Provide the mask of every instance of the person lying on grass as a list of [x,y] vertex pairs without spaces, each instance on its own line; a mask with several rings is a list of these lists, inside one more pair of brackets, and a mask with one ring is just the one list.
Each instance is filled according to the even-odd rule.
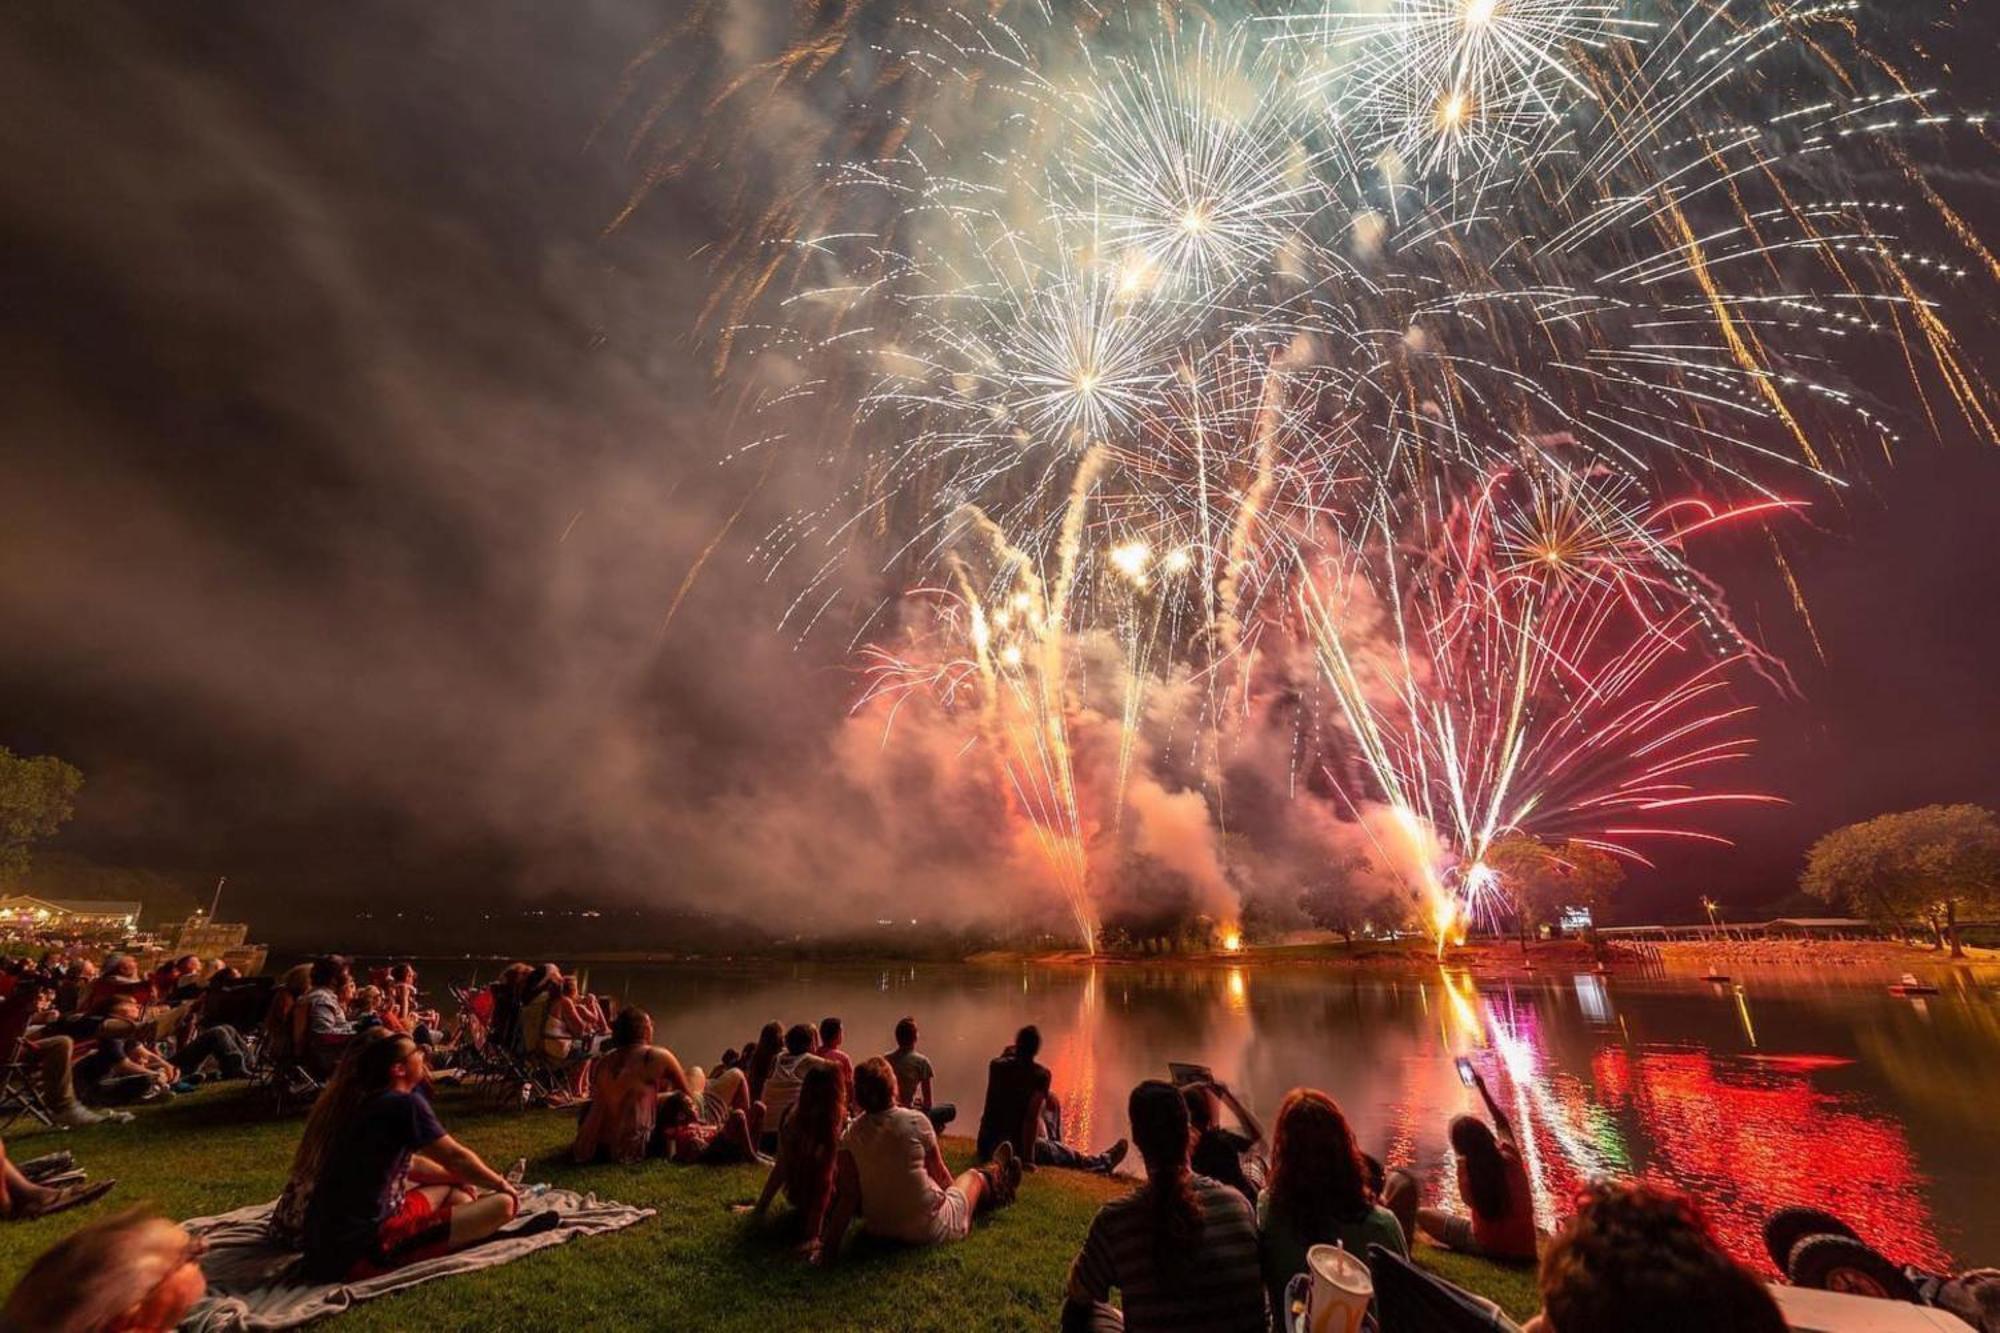
[[774,1159],[759,1152],[749,1118],[741,1107],[730,1106],[720,1111],[721,1120],[709,1120],[704,1113],[707,1107],[721,1105],[677,1092],[661,1100],[655,1140],[660,1154],[679,1164],[702,1165],[773,1164]]
[[854,1070],[855,1098],[861,1112],[844,1133],[837,1156],[834,1202],[821,1238],[819,1263],[833,1263],[848,1225],[858,1213],[868,1233],[914,1245],[942,1244],[966,1238],[979,1212],[1003,1206],[1014,1200],[1022,1172],[1009,1142],[998,1144],[989,1163],[952,1177],[929,1119],[923,1113],[896,1105],[894,1072],[883,1057],[872,1057]]
[[[303,1220],[304,1275],[315,1280],[334,1281],[371,1276],[483,1241],[515,1219],[519,1201],[517,1188],[443,1130],[425,1094],[427,1070],[423,1050],[407,1035],[363,1035],[350,1044],[332,1082],[322,1093],[307,1124],[299,1155],[318,1162]],[[515,1234],[552,1227],[560,1221],[553,1211],[540,1213]]]

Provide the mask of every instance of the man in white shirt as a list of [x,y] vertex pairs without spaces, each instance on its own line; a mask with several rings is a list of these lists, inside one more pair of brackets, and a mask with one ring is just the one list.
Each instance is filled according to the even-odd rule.
[[844,1134],[836,1161],[835,1199],[822,1236],[821,1263],[831,1263],[850,1221],[858,1213],[869,1233],[919,1245],[945,1243],[966,1237],[981,1207],[999,1207],[1013,1200],[1021,1174],[1010,1145],[1002,1145],[988,1165],[951,1177],[929,1119],[920,1112],[895,1105],[895,1075],[885,1059],[874,1056],[855,1070],[855,1097],[861,1113]]

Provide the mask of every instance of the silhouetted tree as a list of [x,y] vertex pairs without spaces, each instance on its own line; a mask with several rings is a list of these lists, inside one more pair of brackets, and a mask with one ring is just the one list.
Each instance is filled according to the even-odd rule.
[[1809,851],[1800,886],[1809,893],[1880,922],[1899,926],[1915,918],[1930,926],[1941,948],[1948,944],[1953,957],[1964,956],[1957,928],[1960,909],[1993,910],[2000,905],[2000,823],[1991,811],[1969,804],[1927,806],[1918,810],[1884,815],[1841,828],[1822,836]]
[[57,832],[73,813],[73,800],[83,782],[81,771],[54,756],[21,757],[0,746],[0,880],[13,881],[28,870],[32,844]]

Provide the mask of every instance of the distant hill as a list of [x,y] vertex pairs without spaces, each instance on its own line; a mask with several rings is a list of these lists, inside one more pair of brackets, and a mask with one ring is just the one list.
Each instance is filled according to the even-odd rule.
[[178,923],[199,907],[206,908],[213,883],[196,883],[193,878],[148,870],[100,865],[85,858],[57,852],[37,854],[30,870],[8,889],[48,899],[94,901],[136,901],[143,904],[142,926],[149,928],[160,923]]

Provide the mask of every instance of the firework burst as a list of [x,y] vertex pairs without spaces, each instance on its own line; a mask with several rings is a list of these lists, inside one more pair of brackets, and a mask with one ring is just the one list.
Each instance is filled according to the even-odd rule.
[[[1749,669],[1783,680],[1688,555],[1689,538],[1721,522],[1762,523],[1899,441],[1879,367],[1898,367],[1918,415],[1993,437],[1988,387],[1944,315],[1946,285],[2000,264],[1922,175],[1923,152],[1983,130],[1921,72],[1921,52],[1849,0],[1717,0],[1697,6],[1579,0],[1406,0],[1194,6],[1028,0],[970,5],[855,4],[813,11],[699,99],[699,73],[655,98],[638,134],[658,181],[727,155],[769,165],[770,189],[740,181],[713,310],[719,368],[742,365],[760,451],[801,437],[843,483],[824,507],[780,522],[757,554],[800,589],[793,613],[810,627],[846,596],[857,549],[876,578],[855,597],[857,643],[909,586],[953,587],[963,648],[881,658],[875,684],[1011,700],[1023,726],[988,727],[1025,817],[1059,849],[1084,841],[1064,727],[1078,667],[1065,642],[1101,630],[1123,642],[1125,772],[1146,682],[1172,661],[1207,691],[1206,796],[1219,811],[1229,719],[1246,713],[1267,648],[1310,645],[1348,780],[1459,858],[1455,883],[1478,885],[1479,852],[1503,831],[1578,838],[1640,857],[1640,837],[1713,800],[1693,779],[1743,751],[1724,679]],[[1005,575],[965,582],[967,534],[1006,548]],[[726,6],[698,6],[677,43],[715,42]],[[1086,869],[1058,876],[1088,935]],[[1033,605],[1034,636],[998,621],[1022,595]],[[783,133],[758,140],[757,94]]]

